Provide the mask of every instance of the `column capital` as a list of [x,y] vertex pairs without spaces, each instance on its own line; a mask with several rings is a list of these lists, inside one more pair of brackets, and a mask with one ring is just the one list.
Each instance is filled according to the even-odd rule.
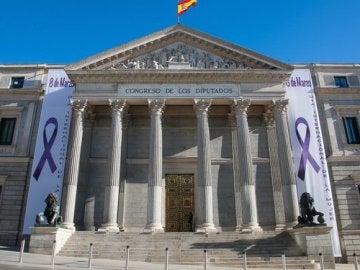
[[124,112],[125,109],[126,111],[126,100],[116,99],[109,99],[108,102],[109,100],[109,105],[110,105],[114,113],[115,112]]
[[207,113],[209,108],[210,108],[212,100],[210,99],[194,99],[194,109],[196,112],[197,113]]
[[165,106],[165,99],[148,99],[148,105],[152,114],[162,114]]
[[285,113],[287,112],[288,102],[289,102],[288,99],[286,99],[282,98],[284,99],[273,100],[273,109],[275,113],[279,113],[280,114]]
[[273,127],[275,126],[275,122],[274,115],[273,107],[274,106],[270,105],[266,108],[266,112],[263,114],[263,118],[267,127]]
[[70,99],[70,105],[72,106],[73,110],[80,112],[84,112],[87,106],[87,100],[74,99]]
[[233,104],[232,109],[237,113],[247,113],[248,107],[249,107],[251,103],[250,99],[246,99],[242,98],[241,99],[237,99],[233,100]]
[[234,111],[231,111],[228,115],[227,121],[228,125],[232,128],[236,128],[237,127],[236,114],[235,115]]

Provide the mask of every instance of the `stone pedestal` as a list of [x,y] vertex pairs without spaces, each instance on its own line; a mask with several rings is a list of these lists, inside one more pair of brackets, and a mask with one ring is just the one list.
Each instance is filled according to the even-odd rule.
[[297,243],[303,250],[307,255],[309,260],[314,260],[319,263],[319,253],[323,253],[324,263],[325,269],[335,269],[335,261],[333,256],[332,247],[331,237],[330,232],[331,228],[324,226],[316,226],[314,227],[302,227],[293,229],[288,231],[290,235],[294,238]]
[[74,230],[59,227],[51,226],[42,226],[40,227],[34,227],[30,228],[31,232],[29,248],[29,252],[32,253],[51,255],[52,253],[53,243],[55,239],[56,242],[55,254],[57,254],[61,249],[74,232]]

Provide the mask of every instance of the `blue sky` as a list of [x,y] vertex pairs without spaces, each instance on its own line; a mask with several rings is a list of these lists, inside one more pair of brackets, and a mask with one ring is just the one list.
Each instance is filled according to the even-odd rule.
[[[37,63],[62,64],[70,64],[95,54],[171,26],[177,24],[176,7],[177,0],[106,0],[96,1],[70,0],[54,1],[4,0],[1,5],[0,16],[0,64]],[[267,1],[263,0],[244,1],[238,0],[198,0],[197,6],[189,9],[181,18],[181,24],[220,38],[286,63],[360,63],[360,0],[292,0],[288,1],[280,0]]]

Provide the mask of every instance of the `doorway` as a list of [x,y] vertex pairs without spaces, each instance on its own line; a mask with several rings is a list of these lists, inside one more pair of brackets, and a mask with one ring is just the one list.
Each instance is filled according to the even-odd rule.
[[194,210],[194,174],[165,174],[166,200],[166,224],[165,228],[166,232],[189,232],[193,230]]

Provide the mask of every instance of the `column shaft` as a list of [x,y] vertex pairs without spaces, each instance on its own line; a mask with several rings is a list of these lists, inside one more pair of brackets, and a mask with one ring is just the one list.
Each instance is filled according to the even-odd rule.
[[197,176],[197,187],[198,191],[197,204],[197,213],[195,213],[198,222],[197,225],[197,231],[216,231],[213,221],[213,210],[212,187],[211,162],[210,155],[210,138],[208,120],[208,109],[211,104],[211,100],[200,100],[195,100],[195,108],[197,119],[197,147],[198,153]]
[[64,218],[64,224],[67,228],[75,230],[74,223],[74,215],[76,198],[79,170],[81,150],[83,134],[83,124],[84,112],[86,105],[86,101],[76,100],[71,100],[71,106],[73,107],[72,130],[72,135],[70,138],[68,159],[67,160],[67,168],[66,172],[64,189],[65,197],[65,201],[63,214]]
[[121,165],[120,181],[119,190],[119,194],[118,215],[118,220],[119,230],[121,231],[125,231],[125,227],[124,223],[125,217],[125,200],[126,178],[126,172],[127,168],[126,166],[127,148],[128,142],[127,144],[128,131],[129,119],[129,115],[125,114],[124,116],[123,114],[123,141]]
[[235,112],[236,117],[237,129],[237,142],[239,161],[239,167],[242,197],[242,205],[243,213],[242,211],[243,226],[242,231],[257,231],[261,230],[258,223],[258,219],[256,199],[255,182],[252,165],[251,145],[247,116],[247,110],[250,104],[250,100],[242,99],[238,99],[240,100],[235,100],[233,108]]
[[105,196],[106,201],[106,205],[104,215],[104,223],[101,229],[103,230],[115,232],[119,231],[117,220],[118,207],[119,189],[120,177],[121,163],[122,141],[122,118],[123,112],[125,108],[125,100],[109,100],[112,110],[112,127],[111,140],[112,144],[110,158],[110,178],[105,190],[107,196]]
[[237,138],[236,118],[233,112],[230,116],[231,127],[232,143],[233,166],[234,188],[235,203],[236,225],[235,230],[237,231],[241,231],[243,221],[242,218],[242,213],[241,192],[242,194],[241,187],[240,171],[239,162],[240,164],[239,157],[239,152]]
[[95,119],[95,115],[91,107],[87,111],[84,125],[83,146],[83,158],[82,158],[84,169],[86,180],[86,193],[84,209],[84,226],[86,231],[94,231],[95,229],[94,223],[95,201],[94,187],[91,181],[90,169],[89,162],[91,145],[92,137],[92,132],[93,124]]
[[148,190],[148,199],[147,222],[146,226],[145,231],[158,232],[162,232],[163,230],[162,221],[161,216],[162,218],[162,189],[163,191],[162,182],[162,128],[161,117],[165,103],[165,100],[149,100],[149,106],[151,113],[151,124],[149,150],[149,167]]
[[264,115],[264,119],[266,123],[268,144],[270,164],[272,184],[274,205],[275,221],[275,230],[283,230],[285,227],[285,220],[284,207],[282,187],[281,180],[280,166],[278,150],[278,144],[275,127],[273,111],[270,105],[266,113]]
[[281,100],[276,100],[274,103],[274,109],[275,117],[276,131],[278,142],[278,154],[281,159],[280,164],[280,168],[283,187],[284,202],[285,210],[285,218],[288,225],[292,226],[297,224],[297,218],[299,214],[296,185],[291,152],[291,147],[288,127],[287,120],[287,108],[288,100],[283,99]]

